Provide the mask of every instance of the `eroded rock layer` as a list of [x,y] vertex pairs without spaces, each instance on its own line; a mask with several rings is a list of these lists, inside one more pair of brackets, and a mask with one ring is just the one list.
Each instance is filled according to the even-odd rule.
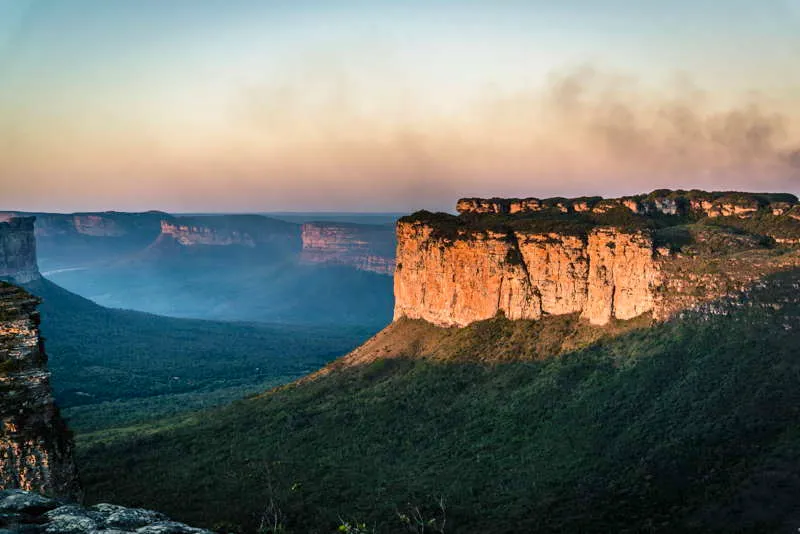
[[459,216],[421,212],[402,219],[397,226],[397,266],[395,276],[395,318],[423,319],[439,326],[462,326],[502,314],[511,319],[537,319],[545,315],[579,314],[594,325],[603,325],[614,319],[626,320],[646,314],[658,320],[667,319],[680,311],[743,289],[765,275],[800,265],[800,221],[795,217],[798,207],[796,196],[783,194],[723,193],[657,191],[648,195],[618,199],[583,198],[577,199],[463,199],[458,202]]
[[478,231],[464,234],[455,239],[437,235],[433,227],[419,223],[399,222],[398,227],[398,263],[395,278],[395,317],[420,318],[441,326],[463,326],[477,320],[488,319],[501,312],[511,319],[538,319],[544,314],[566,314],[579,312],[593,324],[606,324],[611,318],[628,319],[652,310],[654,289],[660,282],[659,267],[654,259],[652,238],[643,232],[626,233],[613,228],[598,228],[583,236],[554,233],[545,233]]
[[253,248],[262,245],[278,245],[291,246],[295,245],[299,248],[300,236],[299,227],[291,223],[256,215],[227,215],[223,216],[181,217],[161,220],[161,235],[171,237],[183,246],[226,246],[235,245]]
[[395,268],[394,250],[395,246],[394,229],[389,226],[320,222],[311,222],[302,225],[302,259],[305,263],[346,265],[360,270],[392,275]]
[[55,405],[49,382],[49,373],[46,367],[47,360],[39,330],[38,300],[20,288],[0,281],[0,489],[23,489],[71,499],[78,494],[78,483],[72,457],[72,441]]

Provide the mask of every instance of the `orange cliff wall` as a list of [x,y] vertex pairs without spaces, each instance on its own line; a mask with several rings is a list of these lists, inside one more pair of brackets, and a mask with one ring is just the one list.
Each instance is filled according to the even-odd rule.
[[[502,313],[510,319],[538,319],[544,315],[578,314],[596,326],[644,315],[664,321],[686,310],[737,292],[746,291],[765,276],[800,266],[800,203],[792,194],[660,190],[644,195],[614,199],[595,197],[539,199],[466,198],[458,201],[459,216],[422,212],[400,220],[397,226],[397,264],[394,282],[395,296],[394,318],[422,319],[440,326],[464,326]],[[713,218],[720,224],[705,224]]]
[[652,239],[644,232],[627,233],[611,228],[597,228],[584,237],[567,234],[512,232],[475,231],[448,237],[438,234],[434,227],[418,222],[399,222],[397,228],[397,267],[395,275],[395,317],[419,318],[441,326],[464,326],[474,321],[490,318],[501,312],[511,319],[538,319],[544,314],[560,314],[579,313],[593,324],[604,325],[613,318],[629,319],[654,310],[654,295],[661,280],[659,265],[655,258]]

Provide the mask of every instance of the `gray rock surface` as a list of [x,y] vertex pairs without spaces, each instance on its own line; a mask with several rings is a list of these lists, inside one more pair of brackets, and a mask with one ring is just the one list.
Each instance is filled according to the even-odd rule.
[[149,510],[124,507],[105,503],[87,507],[55,499],[51,499],[35,493],[19,490],[0,491],[0,534],[22,533],[35,534],[212,534],[211,531],[192,527],[170,520],[161,513]]

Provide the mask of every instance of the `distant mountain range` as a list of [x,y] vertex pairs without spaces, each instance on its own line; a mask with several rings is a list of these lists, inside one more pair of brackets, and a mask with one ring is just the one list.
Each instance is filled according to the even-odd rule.
[[[343,323],[382,326],[391,320],[395,236],[391,215],[319,214],[323,221],[313,222],[298,214],[303,224],[261,215],[204,215],[176,216],[156,211],[140,213],[107,212],[66,214],[5,212],[0,218],[36,216],[35,230],[39,264],[44,275],[72,291],[106,306],[184,317],[298,323]],[[349,222],[361,217],[384,224],[364,224]]]

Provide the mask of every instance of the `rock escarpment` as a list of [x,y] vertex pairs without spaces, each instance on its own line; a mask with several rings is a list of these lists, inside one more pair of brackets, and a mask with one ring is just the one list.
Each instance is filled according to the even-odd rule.
[[160,220],[168,215],[158,212],[134,213],[106,212],[66,214],[44,213],[26,214],[18,212],[0,213],[0,220],[15,217],[36,216],[34,228],[39,265],[45,272],[84,267],[117,260],[145,247],[154,241],[160,235]]
[[19,283],[27,283],[39,278],[36,250],[36,242],[34,232],[34,217],[5,217],[4,220],[0,219],[0,279],[10,280]]
[[660,279],[659,268],[653,257],[652,238],[643,232],[629,233],[606,227],[594,229],[585,236],[549,232],[545,233],[521,231],[500,232],[491,230],[466,232],[453,239],[437,235],[433,227],[416,222],[399,222],[398,227],[398,263],[395,279],[395,317],[420,318],[441,326],[463,326],[477,320],[488,319],[501,312],[511,319],[538,319],[544,314],[580,313],[594,324],[606,324],[611,318],[628,319],[652,310],[654,289]]
[[360,270],[390,275],[395,271],[395,233],[393,228],[389,226],[320,222],[311,222],[302,225],[302,251],[301,258],[305,263],[343,265],[350,266]]
[[36,216],[35,231],[36,237],[40,239],[54,239],[73,238],[81,236],[104,238],[139,237],[155,239],[159,232],[159,224],[162,218],[171,218],[165,213],[152,211],[141,213],[100,212],[63,214],[53,213],[37,213],[7,212],[0,214],[0,218]]
[[423,212],[401,219],[397,226],[397,265],[395,277],[395,318],[423,319],[439,326],[463,326],[501,313],[511,319],[538,319],[545,315],[579,314],[594,325],[603,325],[615,319],[625,320],[646,314],[663,321],[682,310],[742,289],[764,275],[800,265],[800,253],[790,245],[800,242],[800,221],[793,217],[798,200],[793,195],[656,191],[648,195],[618,199],[583,198],[577,199],[461,199],[458,204],[459,216]]
[[202,534],[211,534],[211,531],[190,527],[184,524],[172,521],[162,514],[154,511],[106,504],[99,504],[89,507],[83,507],[44,497],[35,493],[18,490],[0,491],[0,532],[24,532],[30,534]]
[[259,246],[270,246],[279,245],[300,248],[300,230],[299,225],[257,215],[223,215],[219,216],[181,217],[161,220],[161,237],[170,237],[183,246],[227,246],[234,245],[252,248]]
[[19,488],[67,498],[76,497],[79,491],[75,467],[72,458],[72,441],[55,405],[49,382],[49,373],[46,367],[47,360],[39,330],[38,299],[15,286],[0,281],[0,404],[0,489]]

